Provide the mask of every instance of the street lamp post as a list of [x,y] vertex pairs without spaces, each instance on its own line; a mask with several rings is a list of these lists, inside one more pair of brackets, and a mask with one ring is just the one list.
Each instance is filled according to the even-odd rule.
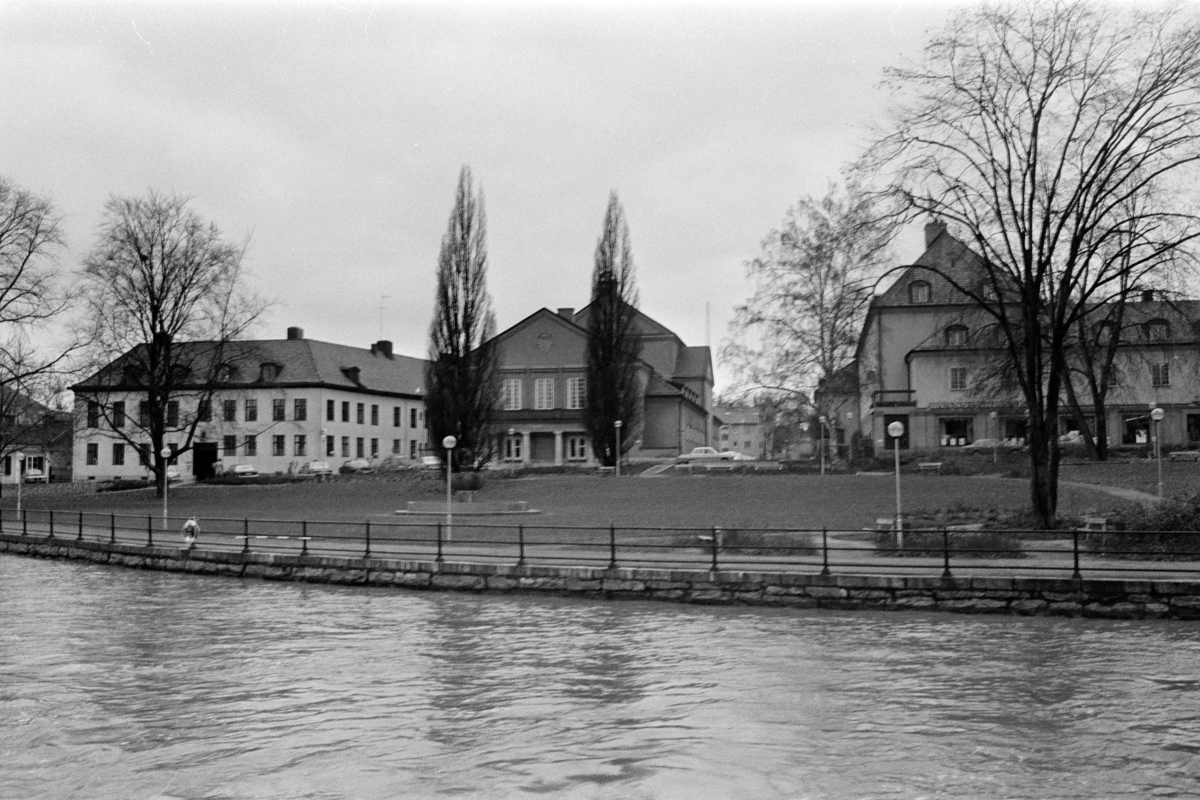
[[819,418],[819,439],[820,461],[820,474],[824,475],[826,470],[825,468],[826,462],[825,443],[825,429],[828,420],[826,416],[822,415]]
[[168,527],[168,495],[169,489],[168,464],[168,460],[171,454],[169,447],[165,446],[159,452],[162,459],[163,469],[163,513],[162,528],[165,532]]
[[998,431],[998,426],[997,421],[998,415],[996,411],[992,411],[989,415],[992,422],[993,444],[993,463],[997,464]]
[[446,475],[447,521],[446,540],[450,540],[452,532],[452,452],[457,443],[457,439],[450,434],[441,441],[446,453]]
[[905,428],[903,422],[895,421],[888,425],[887,432],[893,438],[894,446],[895,480],[896,511],[895,518],[895,529],[897,536],[897,549],[903,549],[903,534],[901,500],[900,455],[900,439],[903,435]]
[[1155,451],[1157,463],[1158,477],[1158,482],[1157,487],[1160,500],[1163,498],[1163,484],[1161,450],[1161,422],[1166,414],[1161,407],[1155,407],[1151,412],[1151,417],[1155,424]]
[[16,508],[19,520],[21,516],[21,496],[23,480],[23,463],[26,457],[23,452],[16,452],[15,457],[17,464],[17,501]]
[[615,477],[620,478],[621,438],[622,420],[617,419],[614,423],[615,431],[615,441],[616,441],[614,458],[615,468]]

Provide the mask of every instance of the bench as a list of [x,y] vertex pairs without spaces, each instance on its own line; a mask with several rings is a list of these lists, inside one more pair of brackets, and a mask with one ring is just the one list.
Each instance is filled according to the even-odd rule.
[[1088,531],[1107,531],[1107,519],[1104,517],[1083,517],[1082,520],[1083,525],[1081,530]]
[[1168,454],[1171,461],[1200,461],[1200,450],[1189,450],[1187,451],[1174,451]]
[[615,466],[598,466],[597,469],[600,475],[610,475],[615,474]]
[[940,471],[943,465],[943,462],[921,462],[916,465],[919,472],[934,472],[940,474]]

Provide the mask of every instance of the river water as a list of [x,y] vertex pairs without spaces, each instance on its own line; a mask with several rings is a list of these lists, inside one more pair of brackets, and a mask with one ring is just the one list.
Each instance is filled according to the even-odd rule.
[[1200,624],[952,616],[914,613],[814,612],[322,587],[157,573],[0,555],[0,798],[203,798],[207,800],[468,797],[495,798],[1136,798],[1200,795]]

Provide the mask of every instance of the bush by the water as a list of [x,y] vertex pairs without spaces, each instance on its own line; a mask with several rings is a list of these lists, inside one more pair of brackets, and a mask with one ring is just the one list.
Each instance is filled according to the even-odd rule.
[[1124,504],[1108,515],[1108,525],[1114,532],[1089,533],[1083,539],[1084,544],[1091,552],[1116,557],[1161,560],[1194,559],[1200,555],[1200,494],[1167,498],[1150,507],[1134,503]]
[[879,551],[892,555],[931,557],[941,557],[946,548],[951,557],[964,556],[975,558],[1018,558],[1022,556],[1020,540],[1009,532],[992,530],[948,531],[924,529],[904,530],[901,544],[900,538],[895,531],[878,531],[875,535],[875,546]]

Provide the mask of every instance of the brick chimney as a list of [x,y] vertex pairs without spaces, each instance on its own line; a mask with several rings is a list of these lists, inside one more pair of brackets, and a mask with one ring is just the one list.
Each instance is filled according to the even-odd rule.
[[287,328],[287,340],[304,340],[304,332],[302,328],[293,326]]
[[927,249],[932,246],[933,242],[943,233],[948,229],[944,222],[935,219],[925,225],[925,245]]
[[557,314],[561,317],[570,322],[574,323],[574,309],[570,307],[557,308]]
[[393,359],[393,343],[388,340],[380,340],[372,345],[370,349],[373,355],[382,355],[389,359]]

